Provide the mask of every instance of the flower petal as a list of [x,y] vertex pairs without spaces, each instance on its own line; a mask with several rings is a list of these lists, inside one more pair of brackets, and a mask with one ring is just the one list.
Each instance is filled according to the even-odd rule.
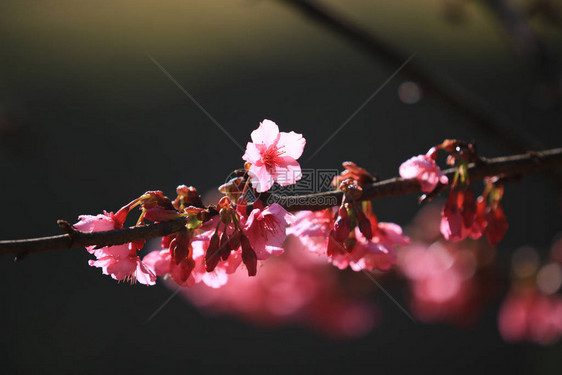
[[252,186],[258,193],[261,193],[267,191],[272,187],[274,182],[274,178],[269,172],[265,166],[259,166],[254,164],[250,168],[248,172],[251,178]]
[[302,178],[302,173],[300,165],[295,159],[289,156],[284,156],[279,158],[278,167],[273,171],[274,175],[273,177],[275,181],[281,186],[286,186],[294,184]]
[[277,125],[273,121],[265,119],[261,122],[259,127],[251,133],[251,137],[253,142],[257,144],[264,144],[269,146],[277,142],[279,138],[279,129]]
[[135,275],[139,283],[147,285],[155,285],[156,281],[156,276],[143,262],[139,261],[138,261]]
[[306,142],[302,135],[292,131],[288,133],[281,131],[278,146],[280,150],[285,152],[284,156],[285,155],[292,157],[296,160],[302,155]]
[[260,150],[256,144],[249,142],[248,141],[246,148],[245,154],[242,157],[243,160],[250,163],[254,164],[261,160],[261,155]]

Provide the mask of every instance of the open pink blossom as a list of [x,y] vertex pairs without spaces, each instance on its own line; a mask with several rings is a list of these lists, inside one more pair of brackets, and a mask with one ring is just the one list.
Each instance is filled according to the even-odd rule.
[[132,250],[129,243],[124,245],[112,246],[110,251],[96,260],[90,260],[88,265],[101,268],[104,275],[109,275],[116,280],[129,280],[132,282],[136,281],[146,285],[154,285],[156,280],[156,276],[152,270],[144,264],[136,254],[136,250]]
[[253,249],[256,253],[258,260],[263,260],[272,255],[279,255],[283,253],[283,243],[286,237],[286,229],[290,224],[294,222],[294,216],[288,212],[279,204],[275,203],[262,209],[258,208],[253,209],[248,217],[241,217],[242,230],[244,234],[249,240]]
[[251,133],[252,142],[247,143],[246,151],[242,158],[247,162],[251,163],[249,174],[251,178],[253,188],[258,192],[264,192],[270,189],[275,181],[282,186],[286,186],[296,183],[302,176],[300,165],[296,160],[301,156],[306,142],[302,135],[294,132],[280,132],[278,127],[273,121],[265,119],[258,128]]
[[[101,268],[103,274],[109,275],[113,278],[120,281],[123,280],[137,281],[146,285],[155,285],[156,276],[149,267],[144,264],[137,255],[137,247],[132,243],[128,243],[120,245],[103,247],[98,249],[94,246],[86,247],[87,251],[95,256],[98,260],[90,260],[89,265],[95,267]],[[88,232],[96,232],[113,230],[122,228],[124,219],[122,220],[112,213],[105,212],[95,216],[91,215],[83,215],[79,216],[79,222],[73,225],[78,230]]]
[[295,213],[295,219],[292,225],[287,228],[287,234],[294,236],[295,239],[300,242],[303,247],[314,253],[325,255],[327,247],[328,236],[333,225],[333,213],[329,210],[322,210],[318,211],[299,211]]
[[[73,225],[77,230],[91,233],[93,232],[108,231],[122,228],[123,224],[116,220],[115,216],[111,213],[104,212],[104,214],[95,215],[83,215],[79,216],[79,221]],[[89,253],[93,254],[98,258],[111,254],[114,251],[119,252],[118,246],[107,247],[96,249],[96,246],[88,246],[86,248]]]
[[419,155],[413,157],[402,163],[399,169],[400,176],[405,179],[417,179],[421,187],[421,191],[428,193],[434,190],[438,183],[444,184],[448,184],[448,178],[443,173],[432,158],[426,155]]
[[[372,223],[373,235],[371,240],[366,239],[357,226],[355,230],[355,237],[357,241],[351,252],[347,252],[342,245],[335,243],[336,249],[335,253],[327,258],[333,265],[341,269],[349,267],[355,271],[366,270],[388,270],[396,261],[395,246],[406,246],[410,240],[402,233],[402,229],[399,225],[392,223]],[[288,229],[288,233],[296,237],[303,247],[314,253],[326,255],[330,233],[334,223],[332,211],[325,210],[323,211],[301,211],[297,213],[295,223]]]

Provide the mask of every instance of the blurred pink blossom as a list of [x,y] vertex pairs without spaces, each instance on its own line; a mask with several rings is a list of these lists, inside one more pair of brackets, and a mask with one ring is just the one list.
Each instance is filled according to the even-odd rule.
[[202,309],[212,314],[226,314],[239,316],[253,325],[274,326],[290,324],[301,324],[335,337],[357,337],[370,331],[377,320],[377,312],[374,306],[362,300],[347,296],[338,283],[337,275],[322,257],[305,250],[295,238],[290,238],[286,244],[286,250],[283,257],[271,259],[263,264],[256,277],[250,278],[243,272],[239,271],[229,276],[229,282],[218,289],[212,289],[200,284],[182,290],[182,294],[189,300]]
[[531,341],[543,345],[551,344],[559,340],[562,336],[562,297],[559,295],[544,295],[534,290],[522,290],[520,291],[513,291],[508,295],[501,308],[499,313],[498,320],[499,329],[502,336],[506,341],[512,342]]
[[437,242],[429,246],[423,243],[415,243],[401,250],[398,254],[398,267],[400,271],[409,281],[411,292],[411,305],[413,314],[419,319],[426,322],[436,321],[457,323],[463,325],[472,322],[478,313],[479,307],[478,284],[474,277],[476,271],[477,263],[471,251],[459,249],[446,242]]

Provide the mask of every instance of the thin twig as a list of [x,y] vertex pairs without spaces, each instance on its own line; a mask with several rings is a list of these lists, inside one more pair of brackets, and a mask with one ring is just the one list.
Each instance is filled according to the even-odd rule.
[[[72,233],[49,237],[18,240],[0,241],[0,254],[16,254],[18,260],[27,254],[55,250],[93,246],[101,247],[126,243],[146,239],[160,237],[174,233],[183,229],[186,223],[186,219],[177,220],[142,226],[102,232],[87,233],[68,228],[64,223],[65,231],[72,231]],[[483,163],[469,165],[468,171],[471,181],[480,180],[488,176],[505,175],[524,175],[544,170],[562,166],[562,147],[541,152],[529,152],[524,154],[488,159],[483,159]],[[343,196],[341,190],[322,193],[298,196],[281,196],[273,194],[268,196],[268,203],[279,203],[289,211],[293,212],[303,210],[319,210],[340,204]],[[360,200],[375,200],[421,192],[420,187],[416,180],[405,180],[401,178],[392,178],[363,187],[363,194]],[[449,169],[444,171],[451,180],[454,175],[455,169]]]

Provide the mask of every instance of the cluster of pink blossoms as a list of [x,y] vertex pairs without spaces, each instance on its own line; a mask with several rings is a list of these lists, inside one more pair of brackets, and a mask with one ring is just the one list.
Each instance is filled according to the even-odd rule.
[[345,194],[340,206],[320,211],[301,211],[297,213],[295,222],[289,229],[289,233],[295,236],[303,247],[315,253],[326,256],[331,263],[340,269],[350,268],[355,271],[366,270],[389,270],[396,262],[395,246],[404,246],[409,243],[408,237],[404,236],[399,224],[379,222],[373,212],[370,202],[357,202],[362,193],[362,186],[373,183],[373,177],[363,169],[351,162],[346,162],[344,172],[335,178],[333,184]]
[[204,207],[195,188],[182,185],[177,188],[177,197],[173,202],[158,191],[149,191],[120,210],[118,215],[105,213],[97,216],[81,216],[76,229],[88,232],[104,231],[122,228],[128,213],[137,205],[143,210],[136,225],[143,225],[146,219],[156,223],[184,218],[187,222],[185,229],[162,238],[162,250],[152,251],[141,260],[137,253],[144,245],[144,241],[97,249],[87,248],[99,260],[89,262],[93,266],[102,268],[102,272],[118,280],[130,280],[153,286],[156,276],[168,276],[180,286],[191,286],[200,282],[215,288],[225,285],[230,275],[243,263],[249,276],[256,276],[258,262],[283,253],[283,243],[286,237],[286,229],[295,218],[281,206],[275,203],[264,207],[261,201],[254,201],[250,210],[246,198],[246,192],[250,185],[259,193],[267,191],[276,182],[283,186],[293,184],[301,178],[301,169],[297,161],[304,149],[305,141],[301,134],[280,132],[276,124],[269,120],[264,120],[252,134],[252,142],[248,143],[244,158],[246,162],[244,175],[221,187],[226,195],[214,206]]
[[284,253],[283,244],[288,233],[297,235],[303,245],[313,252],[326,255],[328,260],[341,269],[349,267],[355,270],[388,270],[396,261],[394,246],[408,244],[408,238],[403,235],[400,226],[390,223],[379,223],[371,208],[370,202],[360,202],[362,187],[374,181],[371,175],[351,162],[344,163],[345,171],[334,180],[334,186],[343,191],[344,197],[340,207],[315,212],[303,211],[294,216],[277,203],[265,206],[259,198],[250,204],[246,201],[249,188],[260,194],[270,189],[276,181],[281,187],[296,183],[302,175],[298,159],[302,154],[306,142],[301,134],[280,132],[278,126],[270,120],[264,120],[251,135],[252,141],[248,143],[243,158],[246,162],[244,172],[219,188],[225,194],[215,206],[204,207],[195,188],[182,185],[177,188],[177,197],[173,202],[158,191],[149,191],[120,210],[118,215],[108,214],[81,217],[76,229],[90,232],[122,228],[128,213],[137,205],[142,211],[136,225],[143,225],[146,219],[154,223],[186,218],[186,228],[162,239],[162,250],[153,251],[141,260],[137,253],[144,245],[144,241],[90,250],[98,259],[90,264],[102,268],[102,272],[118,280],[130,280],[152,285],[156,276],[168,276],[180,286],[191,286],[200,282],[215,288],[225,285],[229,277],[243,263],[249,276],[257,275],[258,262]]
[[[481,280],[489,260],[478,248],[448,243],[443,240],[460,241],[468,237],[476,239],[485,234],[492,246],[500,241],[508,227],[501,205],[503,186],[500,178],[488,179],[482,195],[475,200],[468,177],[468,164],[481,162],[470,144],[449,139],[430,149],[427,154],[414,156],[399,167],[401,178],[417,181],[427,200],[445,188],[450,188],[449,198],[440,213],[440,220],[424,220],[426,229],[423,236],[415,235],[413,243],[398,224],[379,221],[373,211],[371,202],[363,200],[363,189],[375,183],[375,178],[364,169],[351,162],[344,162],[344,171],[333,179],[333,188],[341,193],[342,199],[339,206],[312,211],[300,211],[293,215],[277,203],[265,204],[266,193],[275,185],[286,186],[297,183],[303,175],[297,159],[302,155],[306,141],[301,134],[280,132],[278,126],[266,119],[252,133],[243,156],[244,168],[235,172],[236,176],[218,189],[223,195],[216,205],[204,206],[195,188],[182,185],[177,188],[177,197],[172,201],[159,191],[149,191],[118,211],[95,216],[83,215],[75,226],[78,231],[93,232],[121,229],[131,209],[138,207],[142,210],[136,226],[183,219],[186,224],[182,230],[162,238],[160,250],[152,251],[141,259],[139,252],[145,245],[145,240],[111,246],[86,248],[96,259],[88,263],[115,279],[153,285],[159,275],[171,283],[186,287],[184,294],[196,304],[214,311],[229,311],[263,324],[300,322],[337,336],[354,336],[365,333],[375,323],[376,309],[359,298],[346,296],[330,269],[372,270],[388,271],[398,263],[398,271],[409,283],[412,296],[411,309],[419,319],[426,321],[447,321],[467,323],[476,316],[484,288]],[[436,162],[439,149],[449,153],[447,163],[457,169],[452,179],[443,173]],[[514,317],[504,312],[501,326],[513,327]],[[530,305],[528,297],[524,303],[508,302],[517,308],[506,308],[510,312]],[[273,257],[272,261],[258,273],[259,263]],[[437,230],[431,239],[426,236]],[[246,272],[236,272],[244,267]]]
[[[508,227],[508,223],[500,203],[503,196],[503,186],[500,178],[487,179],[487,185],[482,195],[475,200],[468,176],[468,162],[481,163],[483,162],[477,155],[472,144],[454,140],[446,140],[441,144],[431,148],[427,154],[414,157],[404,162],[399,169],[401,177],[405,179],[416,179],[419,183],[420,187],[423,192],[431,194],[440,186],[450,186],[450,193],[442,212],[442,217],[440,225],[441,232],[445,239],[453,241],[461,241],[468,237],[478,240],[484,233],[491,245],[496,245],[503,237]],[[448,178],[435,163],[439,149],[448,152],[447,164],[457,167],[453,181],[449,182]]]

